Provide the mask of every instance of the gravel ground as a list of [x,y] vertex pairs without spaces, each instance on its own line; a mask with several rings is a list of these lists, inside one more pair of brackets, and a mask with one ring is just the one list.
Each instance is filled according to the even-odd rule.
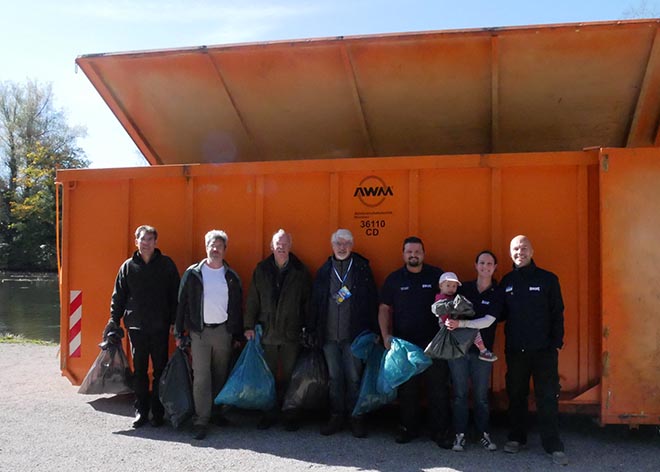
[[[26,344],[0,344],[0,368],[8,380],[0,397],[0,471],[79,471],[98,470],[110,465],[116,470],[163,471],[204,471],[211,470],[240,471],[374,471],[389,472],[412,471],[529,471],[559,469],[541,449],[537,433],[531,434],[528,449],[516,455],[486,451],[471,443],[464,454],[443,450],[427,439],[419,439],[407,445],[399,445],[393,442],[393,418],[372,418],[369,438],[355,440],[347,431],[327,438],[318,434],[318,422],[310,419],[296,432],[286,432],[276,426],[267,431],[259,431],[255,427],[258,417],[254,412],[230,412],[231,425],[221,428],[214,427],[205,441],[193,441],[188,430],[175,431],[170,427],[132,429],[132,398],[128,396],[84,396],[59,373],[58,347]],[[562,417],[562,431],[570,464],[565,470],[584,471],[660,471],[660,441],[655,428],[648,426],[631,433],[626,427],[611,425],[602,429],[587,417]],[[505,438],[505,429],[496,425],[491,435],[500,446]]]

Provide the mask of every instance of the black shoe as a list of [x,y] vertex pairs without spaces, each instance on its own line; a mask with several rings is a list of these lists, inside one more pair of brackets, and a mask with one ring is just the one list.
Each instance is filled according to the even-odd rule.
[[453,439],[448,435],[440,432],[434,434],[432,438],[435,443],[441,448],[447,450],[452,449],[453,445]]
[[163,416],[153,416],[150,422],[151,426],[156,428],[160,427],[164,424],[164,420]]
[[340,431],[343,427],[343,418],[342,415],[332,414],[328,422],[320,428],[320,434],[326,436],[332,435]]
[[409,429],[405,427],[400,427],[395,437],[395,442],[399,444],[404,444],[408,443],[414,439],[418,437],[418,433],[414,432]]
[[193,438],[196,440],[204,440],[208,433],[208,425],[195,425],[193,428]]
[[284,429],[287,431],[292,432],[296,431],[300,429],[300,425],[298,421],[294,418],[288,418],[284,420]]
[[132,427],[137,429],[145,425],[149,422],[148,414],[146,413],[137,412],[135,416],[135,418],[132,424]]
[[262,416],[257,425],[257,429],[261,430],[265,430],[270,428],[276,421],[274,417],[268,416]]
[[231,422],[224,416],[221,414],[216,414],[211,416],[211,423],[217,426],[221,427],[225,427],[230,426]]
[[367,437],[367,430],[364,418],[361,415],[356,417],[352,417],[350,421],[350,426],[352,434],[355,438],[363,438]]

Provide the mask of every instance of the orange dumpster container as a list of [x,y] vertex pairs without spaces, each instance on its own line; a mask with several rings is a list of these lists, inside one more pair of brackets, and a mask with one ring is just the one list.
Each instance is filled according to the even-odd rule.
[[[565,345],[560,354],[561,409],[592,414],[602,423],[660,424],[658,308],[658,257],[653,236],[658,233],[660,158],[658,125],[660,114],[660,54],[657,19],[623,22],[401,34],[83,56],[76,60],[152,165],[147,168],[58,171],[57,178],[62,203],[61,240],[62,371],[75,385],[81,381],[96,355],[118,266],[133,251],[133,229],[141,223],[158,227],[160,248],[174,259],[180,271],[204,257],[203,234],[212,227],[229,233],[228,260],[241,276],[246,289],[255,264],[268,254],[270,235],[281,227],[293,233],[293,250],[314,272],[330,253],[329,236],[338,226],[350,229],[356,237],[355,249],[370,259],[378,284],[401,263],[401,241],[412,233],[424,238],[428,261],[468,279],[474,276],[472,261],[478,251],[490,247],[500,259],[499,276],[509,269],[508,242],[515,234],[526,233],[534,243],[537,263],[559,275],[565,302]],[[497,362],[491,384],[499,407],[503,407],[505,362]],[[503,354],[503,334],[500,330],[496,351]]]

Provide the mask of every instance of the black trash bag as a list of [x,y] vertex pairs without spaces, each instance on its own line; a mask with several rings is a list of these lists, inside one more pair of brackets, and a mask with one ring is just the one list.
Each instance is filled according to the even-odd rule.
[[324,355],[322,350],[317,348],[303,350],[297,359],[283,402],[282,410],[311,410],[324,409],[328,406],[329,388],[329,378],[327,366]]
[[84,379],[78,391],[81,394],[125,394],[133,392],[132,385],[132,373],[126,356],[120,341],[119,337],[110,336],[107,340],[99,344],[101,351],[94,362]]
[[173,427],[176,429],[186,422],[194,414],[194,406],[192,384],[192,371],[184,348],[177,348],[169,360],[164,369],[159,382],[159,398],[166,412]]
[[468,299],[458,293],[453,299],[446,299],[437,301],[431,306],[431,310],[436,316],[441,317],[447,315],[449,318],[459,320],[472,319],[475,314],[472,303]]
[[465,356],[472,345],[479,330],[470,328],[459,328],[452,330],[448,330],[443,324],[439,331],[428,345],[424,351],[425,355],[432,359],[443,359],[447,360],[459,358]]

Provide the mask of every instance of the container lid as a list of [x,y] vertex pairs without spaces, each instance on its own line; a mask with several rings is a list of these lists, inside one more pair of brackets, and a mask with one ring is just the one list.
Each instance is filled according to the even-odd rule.
[[551,25],[343,37],[78,56],[76,61],[151,164],[215,163],[306,159],[580,150],[587,147],[634,147],[659,145],[658,125],[660,117],[660,42],[658,36],[659,19]]

